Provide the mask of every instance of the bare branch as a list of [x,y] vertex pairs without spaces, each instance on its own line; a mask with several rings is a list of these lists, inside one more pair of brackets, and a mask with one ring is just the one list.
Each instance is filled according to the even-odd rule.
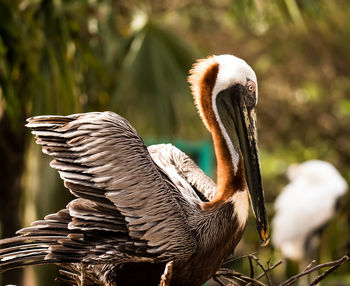
[[[288,286],[292,284],[296,281],[301,277],[320,269],[326,267],[332,267],[330,272],[326,271],[321,275],[316,278],[318,282],[325,278],[326,276],[337,269],[337,268],[350,259],[349,255],[344,255],[343,257],[337,260],[317,265],[302,272],[296,275],[291,277],[287,280],[278,286]],[[316,284],[312,284],[310,285],[314,285]],[[313,283],[316,281],[312,282]]]
[[250,269],[250,277],[253,278],[254,278],[254,269],[251,256],[249,255],[248,254]]
[[254,255],[258,252],[254,252],[250,254],[237,257],[232,257],[234,256],[227,257],[229,258],[225,260],[223,265],[226,265],[232,262],[245,258],[249,257],[249,255]]
[[235,281],[243,282],[244,283],[249,283],[250,285],[263,286],[267,286],[261,282],[256,280],[256,279],[246,276],[238,272],[228,269],[220,269],[220,270],[216,272],[215,277],[221,276],[233,283],[235,283]]
[[[268,269],[265,271],[269,272],[273,270],[275,268],[281,264],[282,264],[282,261],[280,260],[278,261],[273,265],[272,266],[268,265]],[[257,281],[262,278],[265,274],[265,272],[264,272],[260,274],[257,277],[253,278]],[[252,282],[250,283],[248,283],[247,286],[251,286],[253,285]]]
[[[248,257],[249,261],[250,271],[250,277],[244,275],[238,272],[229,269],[223,268],[216,272],[213,278],[216,282],[218,282],[221,286],[225,285],[225,281],[227,281],[233,285],[241,285],[242,282],[247,286],[267,286],[267,285],[259,281],[262,277],[266,276],[267,282],[269,286],[272,286],[272,282],[270,276],[273,269],[282,264],[281,259],[271,266],[270,264],[270,260],[266,263],[267,267],[264,266],[257,257],[252,254],[240,258]],[[309,286],[314,286],[326,277],[333,272],[343,264],[350,260],[350,255],[345,255],[337,260],[313,266],[316,261],[314,260],[300,273],[291,277],[287,280],[278,286],[289,286],[295,282],[301,277],[309,274],[313,272],[326,267],[330,267],[315,279]],[[258,275],[254,279],[254,268],[253,261],[261,268],[263,272]]]
[[312,265],[314,265],[316,261],[317,260],[312,260],[310,264],[303,270],[306,271],[312,267]]
[[224,282],[222,282],[220,277],[217,276],[219,275],[214,275],[213,278],[213,280],[217,282],[219,284],[221,285],[219,286],[226,286]]
[[269,286],[272,286],[272,283],[270,277],[268,275],[268,270],[266,269],[265,268],[256,256],[252,255],[249,255],[249,257],[251,257],[263,271],[264,275],[265,275]]
[[[282,264],[282,260],[277,261],[274,265],[273,265],[267,269],[267,271],[271,271],[275,268],[281,264]],[[266,273],[262,273],[255,278],[257,280],[258,280],[262,278],[265,274]]]
[[350,257],[347,255],[344,256],[338,260],[338,264],[336,264],[317,277],[309,286],[313,286],[315,285],[322,280],[331,273],[335,271],[338,268],[344,263],[348,261],[349,261]]

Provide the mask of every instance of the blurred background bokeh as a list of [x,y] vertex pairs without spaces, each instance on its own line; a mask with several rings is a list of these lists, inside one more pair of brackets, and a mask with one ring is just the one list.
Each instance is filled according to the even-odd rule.
[[[12,236],[17,229],[64,207],[71,198],[55,171],[48,166],[50,158],[42,154],[29,132],[24,126],[26,117],[43,114],[66,114],[80,112],[112,110],[127,118],[147,143],[172,142],[193,156],[202,167],[215,179],[215,166],[210,137],[197,115],[186,80],[191,64],[197,59],[212,54],[233,54],[246,60],[257,73],[259,85],[258,123],[262,173],[269,217],[273,217],[275,199],[287,181],[285,173],[289,165],[312,159],[319,159],[331,162],[350,183],[350,2],[345,0],[269,0],[132,0],[126,1],[94,0],[0,0],[0,218],[2,238]],[[324,228],[319,249],[319,263],[333,260],[350,251],[350,200],[348,195],[343,198],[337,215]],[[298,265],[285,259],[273,246],[258,249],[258,235],[251,215],[243,240],[236,252],[236,257],[254,252],[263,262],[283,259],[284,263],[273,271],[273,280],[277,283],[298,272]],[[11,282],[18,285],[54,285],[53,278],[58,275],[55,266],[7,272],[1,285]],[[324,281],[323,285],[350,285],[350,262]],[[249,274],[248,260],[240,259],[231,264],[238,271]]]

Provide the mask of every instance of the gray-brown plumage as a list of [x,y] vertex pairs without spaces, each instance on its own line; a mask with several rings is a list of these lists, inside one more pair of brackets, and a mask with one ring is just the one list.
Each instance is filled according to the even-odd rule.
[[[225,258],[232,253],[242,236],[248,213],[248,189],[250,191],[260,237],[266,242],[268,233],[257,153],[254,106],[248,106],[249,88],[241,83],[241,78],[257,81],[255,75],[246,63],[232,56],[210,57],[195,65],[190,80],[196,102],[203,120],[212,134],[218,163],[218,185],[208,178],[192,160],[172,145],[157,145],[147,148],[132,126],[122,117],[111,112],[100,112],[62,116],[41,116],[30,118],[27,125],[35,136],[43,151],[54,158],[50,165],[58,171],[66,186],[77,198],[57,213],[46,216],[43,220],[34,222],[32,226],[18,231],[18,236],[1,240],[0,265],[3,270],[35,264],[55,263],[61,266],[62,280],[70,284],[89,285],[158,285],[167,263],[171,266],[171,273],[166,272],[163,276],[170,285],[200,285],[210,278],[220,266]],[[228,80],[219,68],[213,73],[215,67],[226,68],[227,62],[233,67],[233,76]],[[241,108],[238,115],[232,114],[232,108]],[[205,105],[208,95],[213,106]],[[230,92],[231,103],[226,103],[226,97]],[[254,99],[258,95],[254,90]]]

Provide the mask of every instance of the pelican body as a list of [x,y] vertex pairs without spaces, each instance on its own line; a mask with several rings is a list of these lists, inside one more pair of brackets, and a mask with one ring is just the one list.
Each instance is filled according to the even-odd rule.
[[60,266],[63,282],[81,285],[158,285],[161,280],[162,285],[201,285],[215,273],[228,255],[232,254],[242,236],[248,215],[249,194],[262,244],[268,243],[268,225],[265,210],[257,147],[256,112],[258,93],[256,75],[246,62],[232,55],[210,56],[195,63],[189,77],[192,93],[201,118],[212,135],[217,162],[217,185],[187,156],[170,144],[153,145],[147,149],[133,127],[123,117],[111,112],[99,112],[61,116],[41,116],[30,118],[27,125],[35,136],[43,151],[54,158],[50,165],[58,171],[66,186],[77,198],[57,213],[48,216],[17,232],[17,236],[1,240],[0,263],[2,271],[34,264],[56,263]]

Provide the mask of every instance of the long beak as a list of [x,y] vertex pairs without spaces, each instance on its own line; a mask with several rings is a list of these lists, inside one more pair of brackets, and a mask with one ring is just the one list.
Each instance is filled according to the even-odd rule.
[[257,143],[256,116],[255,107],[248,108],[244,99],[245,95],[243,89],[239,86],[235,86],[221,95],[219,94],[217,98],[218,111],[224,116],[219,116],[223,119],[223,123],[235,148],[241,151],[244,160],[245,174],[254,214],[256,218],[256,225],[261,241],[261,245],[266,246],[269,242],[269,229],[264,200],[264,194],[262,184]]

